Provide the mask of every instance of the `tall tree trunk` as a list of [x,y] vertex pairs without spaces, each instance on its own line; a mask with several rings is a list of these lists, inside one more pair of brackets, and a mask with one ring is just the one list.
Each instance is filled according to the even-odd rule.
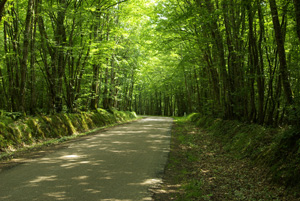
[[2,14],[4,10],[5,5],[7,1],[8,0],[4,0],[0,1],[0,22],[2,18]]
[[109,83],[108,84],[109,70],[108,68],[109,64],[109,59],[107,59],[107,65],[105,69],[104,80],[105,81],[104,86],[103,97],[104,95],[103,104],[103,108],[105,109],[109,109],[109,85],[108,87]]
[[274,0],[269,0],[272,16],[273,24],[275,32],[275,36],[278,50],[280,66],[280,72],[286,100],[288,105],[291,105],[293,102],[293,98],[292,91],[289,80],[288,70],[286,58],[284,43],[284,36],[282,33],[281,27],[279,22],[279,18],[277,8],[276,1]]
[[[111,88],[110,87],[108,83],[109,73],[110,60],[111,59],[107,58],[107,65],[105,71],[105,83],[103,95],[104,97],[103,101],[103,105],[104,109],[109,109],[110,106],[109,101],[109,97]],[[110,39],[110,32],[109,17],[110,17],[108,13],[106,16],[107,27],[106,36],[106,41],[109,41]]]
[[64,49],[66,45],[66,29],[64,24],[67,6],[67,1],[65,0],[59,0],[58,3],[59,8],[58,9],[56,24],[56,32],[55,39],[57,43],[56,54],[55,61],[54,59],[55,65],[55,72],[56,76],[54,76],[56,79],[56,87],[55,106],[56,112],[61,112],[62,110],[63,93],[62,89],[63,85],[63,79],[65,74],[66,60],[68,58],[65,58]]
[[260,61],[258,66],[257,67],[257,78],[258,98],[258,123],[263,125],[265,116],[264,103],[265,97],[264,95],[265,91],[265,87],[264,68],[264,60],[262,47],[262,43],[265,36],[264,23],[263,15],[261,7],[261,0],[257,0],[256,3],[258,9],[259,23],[260,28],[258,46],[258,52]]
[[31,36],[30,36],[32,25],[33,5],[34,7],[33,0],[29,0],[28,2],[27,13],[25,23],[24,37],[23,46],[23,57],[21,58],[20,65],[21,76],[20,91],[20,108],[22,112],[26,112],[26,105],[25,100],[26,96],[25,92],[26,87],[27,67],[28,51],[30,43],[30,40]]
[[34,0],[34,10],[33,8],[34,14],[32,21],[33,21],[33,28],[31,34],[30,53],[31,51],[30,64],[30,93],[31,91],[30,98],[30,103],[29,108],[30,114],[35,114],[36,110],[36,103],[37,99],[36,94],[36,82],[35,63],[36,57],[35,50],[36,46],[35,45],[36,34],[37,28],[37,20],[38,20],[37,16],[38,16],[37,2],[38,1]]
[[295,13],[297,26],[296,25],[296,29],[299,40],[300,42],[300,0],[294,0]]
[[[99,78],[100,64],[93,64],[92,68],[93,68],[92,82],[91,87],[91,96],[90,109],[93,110],[97,109],[98,107],[99,100],[98,96],[99,84]],[[94,34],[91,34],[91,40],[93,40],[99,42],[98,28],[96,24],[95,24],[92,26]],[[97,16],[97,20],[100,18],[100,14],[98,14],[99,16]]]
[[111,65],[110,80],[111,86],[110,93],[108,101],[110,106],[114,107],[115,97],[116,88],[115,85],[116,87],[115,78],[115,71],[114,67],[115,68],[114,56],[113,54],[111,61]]
[[248,11],[249,31],[249,54],[250,82],[250,108],[251,106],[249,120],[252,121],[256,122],[256,114],[255,95],[255,87],[254,89],[255,77],[256,77],[255,72],[257,69],[259,65],[258,51],[257,50],[256,39],[254,35],[254,31],[253,22],[254,15],[252,10],[252,8],[253,10],[251,1],[248,1],[247,7]]
[[99,70],[100,68],[98,64],[93,64],[93,75],[91,89],[91,98],[90,109],[92,110],[96,110],[98,107],[99,100],[98,97],[99,81]]
[[[220,73],[222,81],[222,94],[225,110],[225,117],[228,118],[232,118],[233,116],[232,100],[231,99],[229,84],[228,75],[226,67],[225,55],[224,50],[223,38],[218,26],[216,19],[212,19],[211,25],[210,29],[212,37],[213,38],[216,45],[217,53],[218,56]],[[205,0],[205,5],[210,14],[214,12],[214,8],[212,3],[211,0]],[[201,4],[200,0],[198,3]]]

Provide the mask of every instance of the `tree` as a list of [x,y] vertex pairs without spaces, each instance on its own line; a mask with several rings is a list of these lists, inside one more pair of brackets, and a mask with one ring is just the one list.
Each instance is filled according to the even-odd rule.
[[296,21],[297,24],[296,29],[298,35],[299,41],[300,39],[300,1],[298,0],[294,0],[295,11]]
[[282,80],[284,90],[287,103],[290,105],[293,103],[293,97],[291,87],[290,85],[288,72],[287,65],[286,56],[284,44],[284,39],[279,21],[278,11],[277,10],[277,6],[275,0],[269,0],[272,17],[275,34],[276,41],[278,50],[280,65],[280,72]]

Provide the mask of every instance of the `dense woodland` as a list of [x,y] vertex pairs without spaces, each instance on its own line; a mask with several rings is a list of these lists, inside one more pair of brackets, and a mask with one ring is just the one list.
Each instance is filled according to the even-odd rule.
[[0,108],[3,114],[18,113],[22,115],[47,114],[92,110],[97,108],[126,110],[135,111],[139,114],[177,116],[195,112],[222,118],[239,120],[275,126],[281,124],[296,124],[300,116],[300,0],[79,0],[2,0],[0,4],[1,19],[0,30]]

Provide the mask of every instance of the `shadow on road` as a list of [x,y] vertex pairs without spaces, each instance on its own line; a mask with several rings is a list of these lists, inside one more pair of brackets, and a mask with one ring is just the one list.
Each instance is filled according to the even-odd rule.
[[33,159],[33,161],[20,165],[0,173],[0,200],[151,200],[151,193],[149,189],[161,183],[161,179],[166,162],[170,146],[170,129],[172,122],[171,118],[148,117],[137,122],[115,127],[104,132],[99,132],[85,140],[73,142],[66,148],[40,158]]

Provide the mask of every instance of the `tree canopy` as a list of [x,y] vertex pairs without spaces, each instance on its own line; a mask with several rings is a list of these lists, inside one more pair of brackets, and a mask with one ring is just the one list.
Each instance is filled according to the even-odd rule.
[[101,107],[105,109],[116,108],[122,110],[135,110],[138,114],[161,115],[182,115],[195,112],[222,118],[233,119],[270,125],[277,125],[282,123],[297,124],[300,114],[300,75],[299,66],[300,40],[299,29],[300,25],[299,0],[180,0],[79,0],[75,1],[67,0],[48,1],[38,0],[2,0],[0,4],[1,19],[0,30],[0,54],[2,58],[0,65],[0,109],[7,112],[19,112],[23,114],[66,112],[74,112],[84,110],[91,110]]

